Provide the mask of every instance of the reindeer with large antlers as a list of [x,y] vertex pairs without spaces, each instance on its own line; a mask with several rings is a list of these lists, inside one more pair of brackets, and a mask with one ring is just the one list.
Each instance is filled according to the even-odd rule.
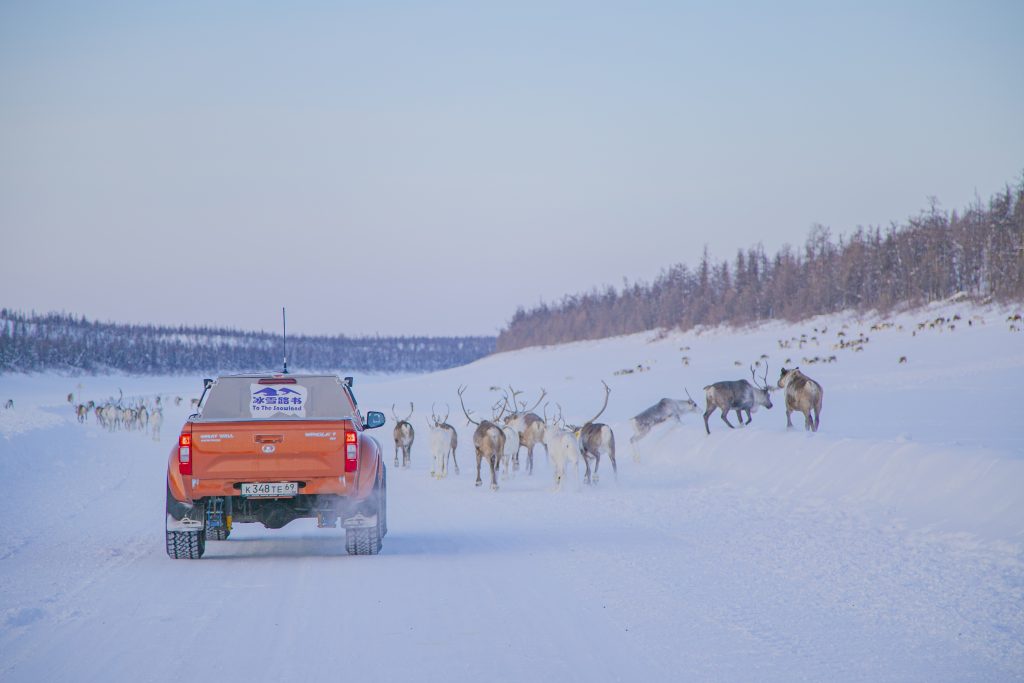
[[[594,422],[603,414],[607,406],[611,388],[602,380],[605,391],[604,403],[596,415],[585,423],[578,431],[578,435],[581,451],[586,469],[584,482],[588,484],[595,484],[599,481],[598,472],[601,455],[606,454],[613,468],[613,472],[617,478],[617,467],[615,457],[615,445],[614,434],[611,428],[606,424]],[[591,460],[594,460],[593,477],[591,477]]]
[[[771,389],[767,382],[767,364],[765,364],[765,373],[762,381],[763,385],[759,384],[752,365],[750,369],[754,383],[744,380],[718,382],[704,387],[706,394],[706,409],[703,416],[707,434],[711,434],[707,420],[716,408],[721,411],[721,419],[731,428],[735,428],[728,419],[729,410],[735,410],[741,426],[750,424],[752,418],[751,413],[756,411],[759,405],[768,409],[772,408],[770,393]],[[747,413],[746,422],[743,422],[742,411]]]
[[[541,389],[541,394],[534,406],[528,409],[525,404],[519,404],[517,397],[523,392],[517,392],[510,384],[511,401],[506,397],[505,404],[509,414],[504,417],[504,424],[517,431],[519,436],[520,448],[527,447],[527,474],[532,476],[533,468],[533,449],[537,444],[543,445],[547,451],[547,446],[544,440],[545,421],[533,412],[546,395],[546,390]],[[513,470],[519,470],[519,449],[517,449],[513,461]]]
[[453,426],[447,423],[450,409],[443,418],[439,417],[432,406],[431,416],[428,420],[428,426],[430,430],[430,447],[433,458],[433,464],[431,475],[439,479],[447,477],[447,465],[449,454],[454,464],[455,474],[459,475],[459,469],[455,455],[457,447],[457,433]]
[[[507,393],[502,400],[492,406],[492,422],[501,428],[505,437],[505,443],[502,456],[503,465],[501,476],[502,480],[508,480],[510,476],[514,477],[517,467],[513,467],[513,463],[517,463],[518,453],[521,447],[519,432],[501,419],[507,409],[508,401]],[[491,390],[499,390],[496,386]]]
[[463,395],[466,387],[461,386],[458,391],[461,406],[468,421],[477,426],[473,436],[473,441],[476,454],[477,470],[476,486],[482,485],[481,472],[481,466],[482,460],[486,459],[491,469],[491,489],[498,491],[497,474],[505,446],[505,436],[500,426],[488,420],[477,421],[472,419],[464,404]]
[[399,467],[399,450],[402,454],[402,469],[410,467],[411,455],[411,449],[415,436],[415,431],[412,425],[409,421],[414,411],[413,403],[410,403],[410,414],[404,419],[400,419],[395,413],[395,404],[392,405],[392,414],[396,422],[393,432],[395,447],[395,455],[394,466]]

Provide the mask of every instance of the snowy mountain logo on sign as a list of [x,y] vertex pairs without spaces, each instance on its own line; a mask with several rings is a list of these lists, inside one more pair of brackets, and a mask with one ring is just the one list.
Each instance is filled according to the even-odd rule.
[[265,417],[277,414],[282,414],[293,417],[305,417],[305,408],[307,393],[307,388],[299,385],[291,385],[283,387],[266,386],[257,384],[250,384],[251,393],[250,412],[253,417]]

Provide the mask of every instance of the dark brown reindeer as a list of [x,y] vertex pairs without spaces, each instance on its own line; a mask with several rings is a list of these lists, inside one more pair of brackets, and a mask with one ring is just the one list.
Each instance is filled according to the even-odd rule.
[[402,454],[402,468],[409,468],[411,459],[411,449],[415,436],[415,431],[412,425],[409,421],[414,411],[413,403],[410,403],[410,414],[404,419],[399,419],[395,413],[395,404],[392,405],[392,414],[396,422],[393,432],[395,447],[395,455],[394,466],[399,467],[399,450]]
[[[598,470],[602,453],[607,455],[613,469],[613,473],[617,479],[617,466],[615,458],[615,445],[614,434],[611,428],[606,424],[595,422],[606,409],[611,390],[606,383],[602,381],[605,391],[604,403],[598,413],[579,429],[578,436],[581,451],[586,469],[584,480],[586,484],[595,484],[599,481]],[[591,460],[594,460],[593,477],[591,477]]]
[[[546,391],[541,387],[541,394],[534,406],[528,409],[524,404],[517,404],[517,396],[523,392],[517,392],[510,384],[511,399],[511,406],[506,399],[506,406],[510,413],[503,418],[504,424],[514,429],[519,433],[520,447],[526,447],[528,452],[526,469],[528,476],[533,474],[533,450],[536,445],[542,445],[547,449],[544,439],[545,421],[539,416],[533,412],[546,395]],[[519,470],[518,450],[513,461],[513,470]]]
[[474,449],[476,453],[477,471],[476,486],[482,485],[481,472],[481,466],[482,460],[486,459],[491,469],[491,490],[498,491],[497,474],[505,444],[505,436],[500,426],[488,420],[474,421],[463,403],[463,393],[467,387],[461,386],[458,391],[461,406],[468,421],[477,426],[473,436]]
[[803,374],[799,368],[787,369],[783,366],[777,386],[784,390],[787,422],[787,428],[792,428],[791,413],[797,411],[803,412],[805,419],[805,430],[817,432],[820,421],[820,414],[823,397],[823,390],[820,384]]
[[[708,419],[717,407],[721,412],[721,419],[731,428],[735,427],[728,419],[728,412],[734,409],[741,425],[750,424],[752,418],[751,413],[756,411],[758,406],[763,406],[768,409],[772,408],[770,393],[771,389],[767,383],[767,375],[768,369],[766,363],[764,377],[762,378],[763,386],[759,386],[752,366],[750,370],[754,384],[744,380],[718,382],[704,387],[706,395],[706,409],[703,415],[707,434],[710,434]],[[742,411],[747,413],[746,422],[743,421]]]

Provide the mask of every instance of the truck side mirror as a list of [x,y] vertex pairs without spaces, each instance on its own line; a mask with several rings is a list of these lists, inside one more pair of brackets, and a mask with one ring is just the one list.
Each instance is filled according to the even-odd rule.
[[350,376],[346,376],[343,380],[344,384],[350,388],[353,387],[354,382],[354,378]]
[[212,385],[214,380],[210,378],[206,378],[203,380],[203,384],[204,390],[208,390]]
[[382,426],[385,424],[386,420],[384,413],[377,411],[368,411],[364,427],[367,429],[374,429]]

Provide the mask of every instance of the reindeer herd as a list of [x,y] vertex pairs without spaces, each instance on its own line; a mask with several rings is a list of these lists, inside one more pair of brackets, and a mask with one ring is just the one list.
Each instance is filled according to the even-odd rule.
[[[68,394],[68,403],[72,405],[77,421],[84,425],[92,416],[99,426],[111,432],[122,431],[139,431],[151,436],[154,441],[159,441],[164,419],[162,398],[159,394],[153,398],[143,397],[125,398],[123,392],[117,399],[111,398],[102,403],[96,403],[93,399],[82,403],[75,403],[73,394]],[[176,396],[175,405],[179,405],[183,399]]]
[[[578,483],[581,460],[585,469],[583,484],[598,484],[601,460],[606,457],[617,477],[615,436],[611,426],[597,421],[607,408],[612,389],[603,381],[604,393],[603,403],[595,415],[580,425],[567,424],[560,404],[549,414],[550,402],[544,402],[548,392],[542,388],[539,398],[530,407],[519,399],[523,392],[509,386],[507,391],[499,387],[491,387],[491,391],[501,391],[501,398],[492,405],[490,417],[476,417],[466,406],[464,397],[467,387],[461,385],[456,392],[467,424],[474,426],[472,439],[476,460],[476,486],[482,486],[486,463],[492,490],[499,490],[498,480],[514,477],[520,469],[520,454],[526,449],[525,473],[532,476],[535,447],[542,446],[552,468],[555,490],[561,489],[572,466]],[[703,416],[706,432],[710,434],[709,417],[718,409],[721,418],[731,429],[736,427],[729,419],[729,413],[734,411],[740,426],[749,425],[758,407],[772,408],[771,393],[777,389],[784,392],[788,428],[792,428],[791,414],[795,412],[803,413],[805,430],[817,432],[819,426],[823,395],[822,386],[796,368],[783,368],[775,386],[768,385],[766,363],[763,375],[758,379],[754,367],[750,366],[751,380],[722,381],[704,387],[706,407]],[[682,415],[700,412],[698,405],[686,390],[687,399],[664,398],[631,418],[629,423],[633,431],[630,441],[634,459],[639,460],[638,443],[655,427],[670,420],[681,422]],[[450,408],[441,416],[433,404],[427,423],[432,464],[431,477],[447,478],[450,459],[458,476],[459,470],[456,455],[458,444],[457,430],[449,422]],[[415,407],[411,402],[409,414],[403,419],[392,410],[394,421],[395,467],[409,468],[415,431],[411,420]],[[535,413],[543,402],[542,416]]]

